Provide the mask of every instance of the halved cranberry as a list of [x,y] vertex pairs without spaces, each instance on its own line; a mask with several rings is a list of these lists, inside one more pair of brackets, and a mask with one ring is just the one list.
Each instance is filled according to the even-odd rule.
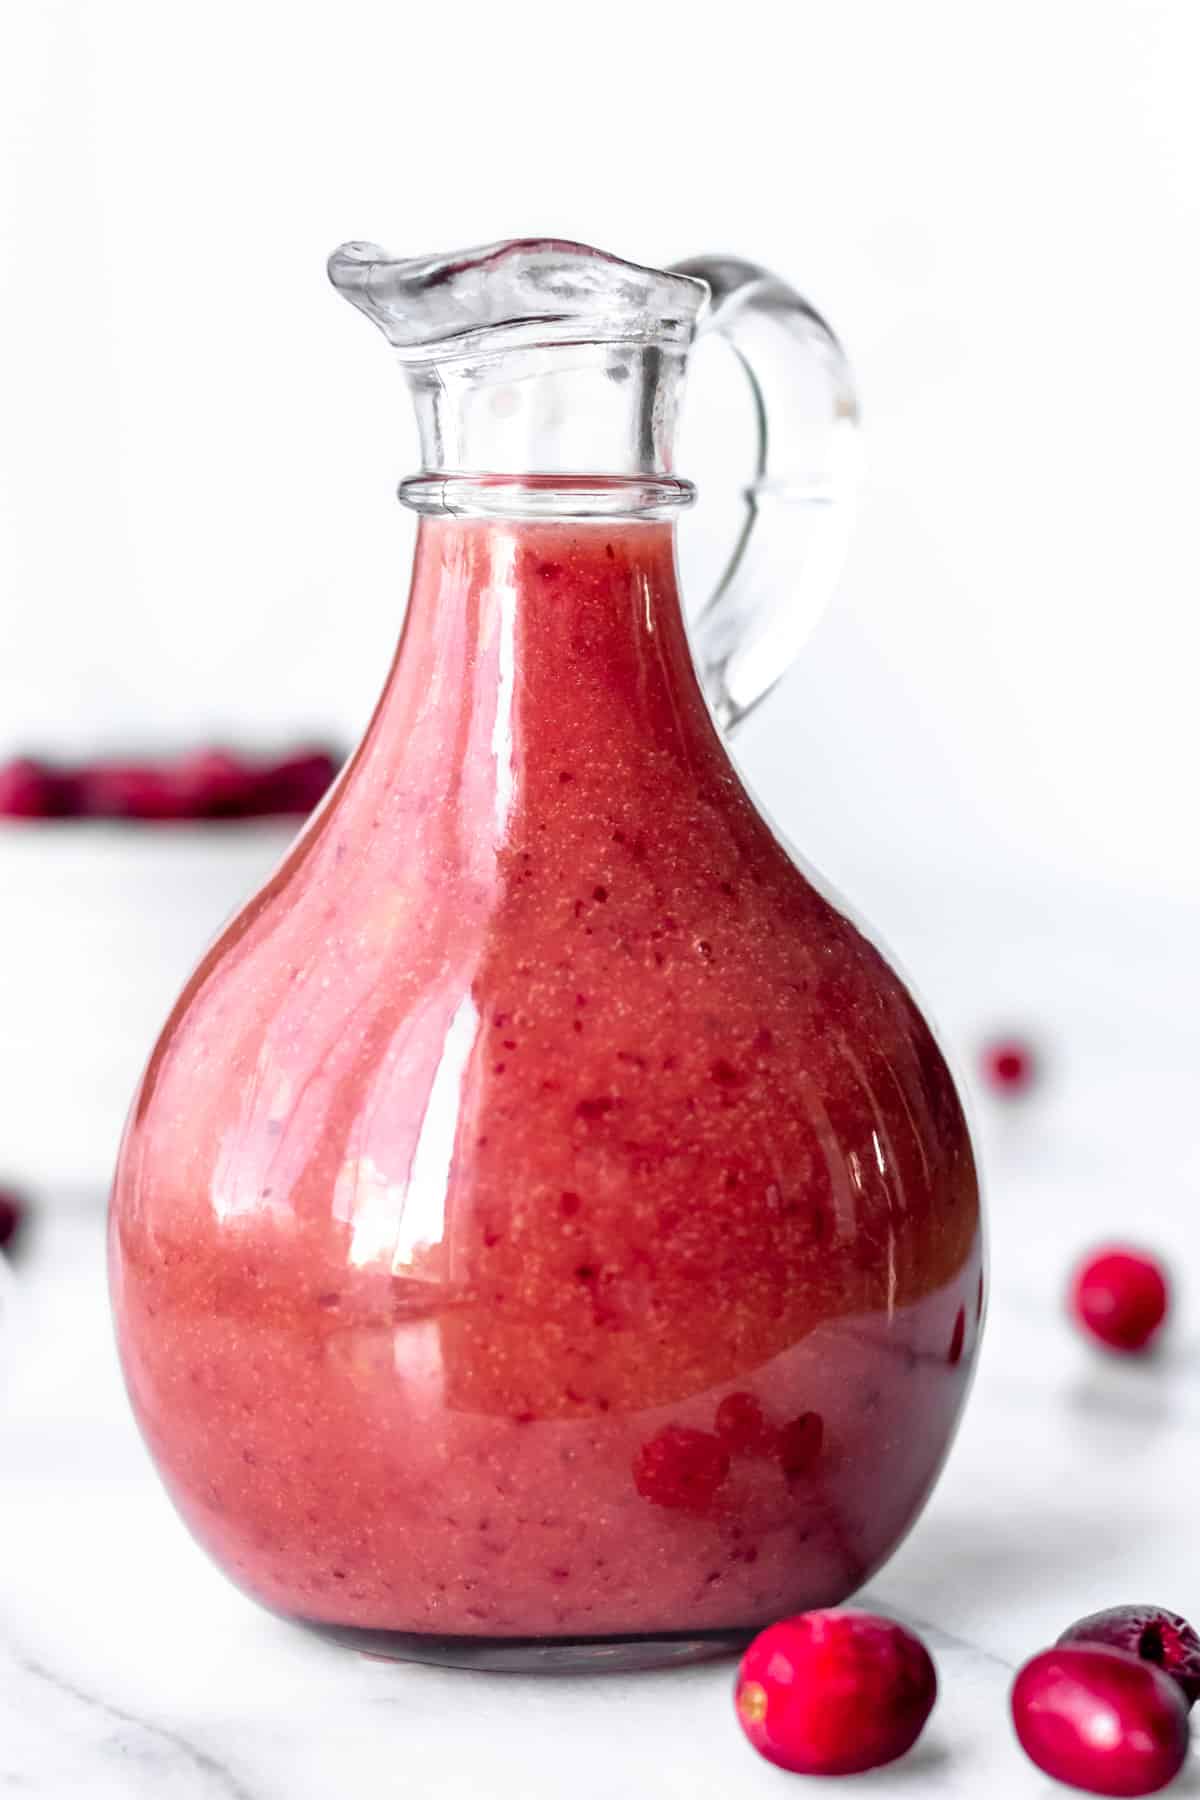
[[726,1395],[717,1407],[714,1422],[717,1434],[733,1453],[767,1455],[775,1449],[777,1432],[765,1415],[759,1402],[752,1393],[739,1391]]
[[789,1479],[798,1478],[811,1470],[820,1456],[824,1440],[824,1424],[820,1413],[807,1411],[785,1424],[778,1433],[778,1451],[781,1468]]
[[634,1459],[633,1478],[638,1493],[646,1500],[664,1507],[697,1512],[706,1510],[730,1470],[729,1451],[716,1435],[686,1427],[667,1426],[640,1447]]
[[1169,1289],[1163,1268],[1150,1253],[1128,1246],[1113,1246],[1090,1255],[1077,1270],[1072,1283],[1071,1302],[1076,1317],[1089,1332],[1107,1347],[1127,1354],[1144,1350],[1161,1328],[1168,1310]]
[[920,1640],[893,1621],[853,1610],[812,1611],[779,1621],[758,1635],[744,1655],[736,1681],[735,1702],[740,1725],[753,1746],[769,1761],[792,1772],[817,1775],[849,1775],[893,1761],[917,1742],[937,1696],[937,1676],[931,1657]]
[[1011,1694],[1012,1717],[1017,1736],[1027,1755],[1043,1772],[1064,1783],[1103,1795],[1132,1796],[1154,1793],[1174,1778],[1186,1758],[1189,1740],[1187,1707],[1176,1684],[1153,1664],[1123,1650],[1095,1645],[1081,1645],[1050,1649],[1031,1659],[1018,1673]]
[[1200,1637],[1186,1619],[1164,1609],[1146,1606],[1120,1606],[1089,1615],[1070,1626],[1057,1640],[1059,1644],[1094,1643],[1125,1650],[1159,1667],[1177,1683],[1189,1708],[1200,1698]]

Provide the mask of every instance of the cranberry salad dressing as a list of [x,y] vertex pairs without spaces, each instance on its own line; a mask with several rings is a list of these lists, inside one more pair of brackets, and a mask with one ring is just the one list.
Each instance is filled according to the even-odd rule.
[[798,871],[749,804],[710,722],[691,669],[677,601],[669,525],[423,523],[409,621],[391,683],[355,766],[269,886],[209,954],[179,1004],[143,1084],[121,1159],[111,1241],[121,1349],[138,1418],[174,1498],[197,1535],[238,1582],[272,1607],[303,1617],[387,1631],[503,1635],[658,1633],[759,1625],[779,1612],[835,1602],[863,1581],[911,1523],[937,1472],[966,1384],[976,1327],[980,1224],[970,1146],[946,1066],[906,991],[877,953]]

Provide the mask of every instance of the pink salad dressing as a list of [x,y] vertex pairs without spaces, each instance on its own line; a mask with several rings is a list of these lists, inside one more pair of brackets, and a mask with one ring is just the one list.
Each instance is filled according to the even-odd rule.
[[890,1553],[920,1508],[947,1449],[970,1373],[982,1299],[978,1194],[968,1135],[947,1067],[906,989],[875,950],[793,864],[751,805],[711,724],[693,674],[678,603],[668,523],[423,521],[409,615],[391,680],[358,756],[271,882],[225,931],[188,985],[151,1060],[123,1145],[112,1210],[111,1259],[121,1354],[138,1419],[169,1490],[194,1533],[235,1581],[270,1607],[308,1621],[390,1634],[556,1638],[750,1630],[783,1613],[842,1600]]

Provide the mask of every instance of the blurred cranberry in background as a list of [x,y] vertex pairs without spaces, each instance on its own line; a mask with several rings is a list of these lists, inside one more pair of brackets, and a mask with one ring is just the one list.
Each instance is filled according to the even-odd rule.
[[1129,1245],[1114,1245],[1091,1253],[1077,1269],[1071,1283],[1070,1302],[1073,1313],[1086,1330],[1109,1349],[1125,1353],[1137,1353],[1146,1349],[1164,1324],[1169,1305],[1169,1287],[1161,1263],[1149,1252]]
[[1032,1047],[1028,1042],[1015,1037],[994,1040],[985,1045],[981,1057],[981,1070],[986,1086],[994,1092],[1009,1097],[1016,1097],[1027,1093],[1035,1084],[1038,1073],[1038,1062]]
[[0,818],[51,819],[82,817],[94,820],[155,822],[220,820],[307,815],[320,801],[340,768],[341,757],[323,746],[302,746],[275,760],[248,759],[221,747],[209,747],[174,757],[130,761],[98,758],[73,770],[60,770],[25,757],[0,766]]
[[178,817],[178,801],[169,767],[152,763],[98,762],[80,769],[78,781],[80,815],[93,819],[168,820]]
[[0,1251],[10,1251],[15,1247],[25,1228],[28,1216],[28,1206],[23,1197],[11,1188],[0,1187]]
[[74,812],[76,803],[74,778],[30,758],[16,758],[0,766],[0,818],[45,819],[62,817]]
[[40,818],[47,816],[48,786],[46,773],[40,765],[29,759],[16,759],[0,767],[0,815],[9,817]]
[[176,818],[215,819],[248,816],[251,810],[257,777],[256,771],[231,752],[220,748],[209,748],[187,754],[177,759],[171,770],[177,805]]
[[315,747],[293,754],[270,765],[260,773],[257,812],[264,814],[308,814],[320,802],[338,772],[339,760],[327,750]]

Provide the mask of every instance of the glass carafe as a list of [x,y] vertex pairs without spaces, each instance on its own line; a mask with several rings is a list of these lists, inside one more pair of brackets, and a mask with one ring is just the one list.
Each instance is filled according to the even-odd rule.
[[[185,989],[148,1064],[122,1146],[111,1213],[111,1279],[121,1355],[134,1410],[165,1484],[192,1531],[234,1581],[275,1611],[374,1654],[507,1668],[634,1667],[731,1649],[780,1613],[842,1601],[888,1556],[922,1507],[949,1444],[974,1360],[983,1301],[979,1200],[970,1140],[950,1073],[911,996],[876,948],[787,854],[744,790],[721,739],[789,662],[838,565],[855,400],[837,341],[795,293],[751,265],[718,258],[656,272],[565,241],[529,240],[412,262],[352,244],[332,258],[333,281],[390,339],[416,399],[425,466],[400,492],[421,515],[407,616],[395,662],[360,749],[272,878],[223,932]],[[677,593],[673,519],[692,491],[672,470],[672,441],[687,352],[698,325],[726,336],[752,382],[761,438],[740,543],[689,644]]]

